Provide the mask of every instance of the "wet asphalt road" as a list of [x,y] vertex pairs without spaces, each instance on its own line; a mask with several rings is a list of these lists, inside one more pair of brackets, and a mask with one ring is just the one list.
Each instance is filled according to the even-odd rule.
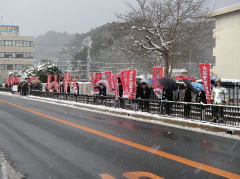
[[[0,150],[9,154],[12,162],[18,171],[24,172],[29,178],[38,179],[63,179],[79,178],[86,179],[117,179],[121,178],[126,179],[137,179],[138,177],[130,176],[131,172],[136,172],[140,176],[147,176],[156,179],[160,178],[169,179],[211,179],[223,178],[227,176],[240,179],[240,141],[232,139],[226,138],[169,127],[136,121],[124,118],[51,104],[15,97],[0,95]],[[205,166],[215,167],[208,170],[200,170],[198,164],[193,162],[199,162]],[[140,148],[119,142],[119,137],[135,145],[140,144]],[[165,153],[159,155],[151,153],[148,147]],[[174,154],[174,157],[166,158],[167,154]],[[107,135],[109,134],[113,137],[107,138],[100,135]],[[94,132],[84,130],[84,127],[91,130]],[[185,159],[189,160],[186,162],[181,162]],[[21,105],[27,108],[21,109]],[[36,115],[36,111],[41,113]],[[215,169],[221,169],[216,172]],[[227,172],[228,176],[223,172]],[[12,104],[5,104],[9,102]],[[16,104],[20,106],[11,105]],[[79,128],[80,125],[83,129]]]

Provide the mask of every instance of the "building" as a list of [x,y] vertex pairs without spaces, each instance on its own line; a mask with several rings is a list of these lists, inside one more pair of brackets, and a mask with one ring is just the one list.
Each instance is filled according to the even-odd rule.
[[240,4],[237,4],[232,6],[217,10],[210,16],[216,19],[216,25],[214,31],[215,44],[215,48],[213,50],[213,54],[216,58],[216,63],[213,69],[213,71],[218,77],[228,79],[240,79]]
[[0,25],[0,82],[1,82],[8,77],[11,72],[15,72],[20,71],[26,68],[27,67],[32,65],[33,61],[33,37],[29,36],[20,36],[19,33],[19,27],[17,26]]

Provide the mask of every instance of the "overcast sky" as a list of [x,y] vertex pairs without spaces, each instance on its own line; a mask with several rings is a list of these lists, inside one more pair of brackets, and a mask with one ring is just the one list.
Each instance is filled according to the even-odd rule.
[[[109,22],[117,21],[115,14],[125,12],[127,9],[126,2],[134,4],[135,0],[0,0],[0,16],[3,16],[3,24],[12,25],[20,25],[20,33],[23,35],[31,35],[35,36],[46,33],[48,31],[53,30],[58,32],[79,33],[87,32],[91,29]],[[240,3],[240,0],[208,0],[212,2],[216,2],[215,8],[221,8],[233,4]]]

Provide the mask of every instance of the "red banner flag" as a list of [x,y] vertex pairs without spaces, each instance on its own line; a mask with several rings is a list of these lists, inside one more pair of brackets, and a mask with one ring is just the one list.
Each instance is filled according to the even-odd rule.
[[59,92],[57,91],[59,91],[59,87],[58,78],[57,74],[54,74],[54,87],[55,91]]
[[112,85],[114,90],[115,96],[115,97],[119,97],[119,93],[118,80],[118,76],[119,75],[115,74],[114,75],[113,74],[111,78],[112,80]]
[[154,67],[153,70],[153,87],[154,91],[159,98],[163,95],[162,94],[163,86],[159,83],[159,79],[163,78],[164,76],[164,67]]
[[39,77],[29,77],[29,81],[32,83],[36,84],[37,82],[38,79],[39,81]]
[[102,73],[98,72],[99,73],[95,73],[95,83],[96,83],[101,80],[102,80]]
[[108,83],[109,89],[111,92],[112,90],[112,72],[105,72],[106,79]]
[[91,81],[93,85],[93,91],[95,92],[99,91],[94,87],[96,87],[96,83],[101,80],[102,80],[102,73],[98,72],[96,73],[90,73],[91,79]]
[[131,69],[129,70],[125,70],[120,73],[120,77],[122,82],[123,88],[123,93],[124,97],[130,98],[131,99],[135,98],[136,90],[136,75],[137,73],[135,69]]
[[102,80],[102,73],[98,72],[96,73],[90,73],[92,83],[94,84],[101,80]]
[[49,92],[51,89],[52,75],[48,74],[47,79],[47,88]]
[[71,85],[71,74],[69,73],[65,73],[64,76],[64,92],[67,92],[68,84]]
[[202,79],[202,81],[204,88],[208,104],[209,103],[211,102],[211,86],[210,71],[211,67],[210,64],[200,64],[200,75]]

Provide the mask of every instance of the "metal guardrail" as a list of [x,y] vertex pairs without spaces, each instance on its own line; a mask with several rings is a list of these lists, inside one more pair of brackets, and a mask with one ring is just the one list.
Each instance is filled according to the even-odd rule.
[[[141,111],[164,116],[170,116],[179,118],[183,118],[187,120],[193,120],[211,122],[221,122],[221,125],[240,126],[240,107],[236,106],[227,106],[207,104],[193,103],[188,103],[176,101],[153,100],[135,99],[117,98],[110,96],[88,95],[78,94],[73,94],[49,92],[35,91],[31,91],[30,95],[36,96],[64,100],[72,101],[89,104],[100,105],[117,108],[120,108],[130,110]],[[0,88],[0,91],[12,92],[10,91],[12,90],[4,88]]]

